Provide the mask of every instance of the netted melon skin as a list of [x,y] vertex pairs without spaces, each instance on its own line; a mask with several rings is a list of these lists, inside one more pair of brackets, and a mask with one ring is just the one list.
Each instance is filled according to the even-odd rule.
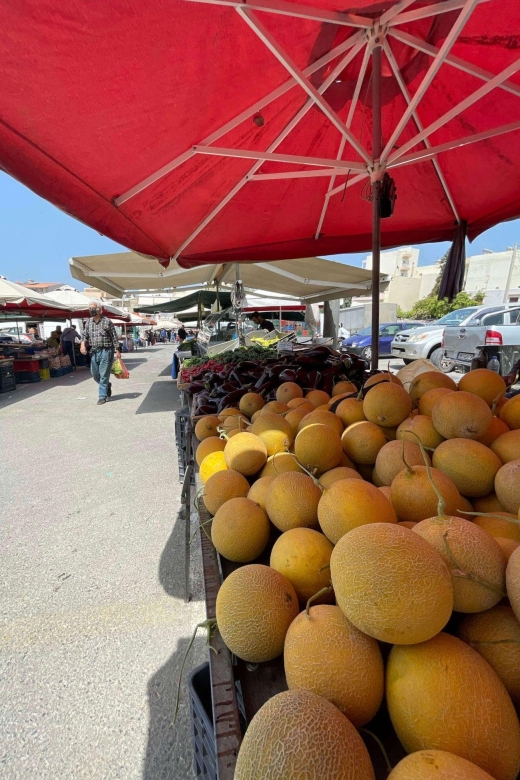
[[366,747],[353,725],[330,702],[308,691],[286,691],[271,698],[256,714],[249,726],[241,746],[233,780],[375,780],[374,772]]
[[494,780],[493,777],[476,765],[452,753],[438,750],[422,750],[411,754],[403,759],[391,772],[387,780]]

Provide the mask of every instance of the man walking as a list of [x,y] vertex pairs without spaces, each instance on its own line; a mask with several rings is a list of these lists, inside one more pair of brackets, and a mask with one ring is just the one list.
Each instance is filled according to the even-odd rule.
[[86,323],[80,348],[81,354],[87,354],[87,345],[91,350],[91,372],[94,379],[99,385],[99,396],[98,405],[105,404],[112,394],[111,384],[109,380],[111,367],[115,357],[121,358],[117,336],[113,323],[106,317],[102,316],[102,310],[100,305],[94,302],[89,305],[90,318]]
[[76,331],[76,327],[73,323],[71,327],[67,327],[63,332],[61,338],[61,345],[63,353],[69,357],[72,366],[75,368],[76,364],[74,352],[74,345],[80,341],[80,334]]

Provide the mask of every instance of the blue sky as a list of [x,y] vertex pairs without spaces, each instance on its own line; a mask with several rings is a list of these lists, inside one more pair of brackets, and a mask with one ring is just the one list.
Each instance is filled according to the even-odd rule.
[[[85,286],[70,277],[67,263],[71,256],[98,254],[125,250],[121,246],[65,214],[7,175],[0,172],[0,274],[13,281],[24,281],[29,280],[69,283],[78,288]],[[483,234],[467,248],[468,254],[480,254],[483,248],[502,250],[520,240],[520,219],[496,227]],[[431,264],[444,254],[448,243],[421,245],[419,265]],[[366,253],[338,255],[333,259],[359,266]]]

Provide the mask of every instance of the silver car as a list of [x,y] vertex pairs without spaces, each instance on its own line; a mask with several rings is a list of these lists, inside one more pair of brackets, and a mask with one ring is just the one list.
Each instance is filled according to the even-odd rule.
[[444,327],[450,325],[459,325],[481,309],[489,309],[493,307],[482,307],[474,306],[457,310],[448,314],[431,324],[399,333],[391,344],[391,351],[393,356],[403,359],[404,363],[408,364],[420,358],[430,359],[439,369],[443,352],[441,345]]

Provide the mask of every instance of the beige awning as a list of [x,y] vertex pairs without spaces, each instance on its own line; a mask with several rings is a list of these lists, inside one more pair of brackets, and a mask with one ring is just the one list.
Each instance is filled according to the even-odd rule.
[[[131,252],[70,258],[70,269],[72,277],[119,297],[128,291],[162,290],[182,288],[188,290],[193,287],[212,286],[217,282],[224,288],[231,287],[235,280],[235,264],[208,265],[186,270],[180,267],[173,261],[166,270],[156,259]],[[318,257],[302,258],[302,259],[239,264],[240,279],[246,288],[295,297],[307,303],[326,301],[366,294],[371,291],[371,271]],[[388,283],[388,277],[381,274],[381,288],[383,291]]]

